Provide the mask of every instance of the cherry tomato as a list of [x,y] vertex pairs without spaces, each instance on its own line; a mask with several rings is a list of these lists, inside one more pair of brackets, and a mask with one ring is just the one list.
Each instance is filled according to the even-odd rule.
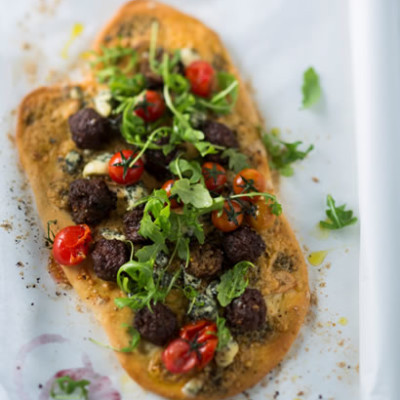
[[195,368],[202,369],[213,359],[218,342],[217,333],[217,328],[215,323],[204,320],[198,322],[186,325],[181,329],[179,338],[174,340],[167,346],[162,355],[162,360],[167,369],[173,373],[185,373]]
[[141,177],[144,170],[144,164],[142,160],[138,159],[132,167],[131,164],[137,154],[130,150],[122,150],[122,151],[115,153],[109,162],[108,169],[109,175],[112,180],[120,184],[125,185],[130,185],[135,183],[139,181]]
[[260,231],[264,229],[268,229],[272,227],[277,217],[273,214],[269,205],[264,198],[260,198],[254,205],[255,209],[255,215],[248,215],[247,218],[248,223],[252,226],[255,230]]
[[69,266],[81,263],[86,257],[89,252],[89,246],[92,240],[91,230],[87,224],[83,224],[81,225],[69,226],[58,232],[54,239],[52,252],[56,262],[62,265]]
[[165,110],[165,102],[161,94],[158,92],[150,90],[147,90],[144,95],[142,100],[138,102],[135,108],[135,114],[142,119],[147,122],[153,122],[160,118],[164,114]]
[[227,180],[226,171],[224,167],[217,163],[211,162],[207,162],[202,165],[202,172],[205,182],[205,184],[208,190],[216,192],[222,192],[223,187]]
[[234,201],[225,201],[222,212],[222,214],[220,210],[216,210],[212,212],[212,222],[216,228],[224,232],[230,232],[238,228],[242,224],[243,220],[243,211],[241,206],[238,202]]
[[198,60],[193,62],[186,68],[185,73],[186,78],[190,81],[191,87],[191,91],[195,94],[202,97],[208,97],[211,93],[212,86],[214,74],[214,70],[212,66],[208,63],[204,61]]
[[178,338],[169,343],[169,344],[163,352],[162,355],[162,360],[166,368],[172,373],[184,373],[188,372],[194,368],[198,364],[198,359],[195,351],[192,351],[190,344],[186,341],[180,338]]
[[[239,172],[235,177],[233,183],[233,189],[235,194],[247,193],[252,192],[264,192],[266,188],[266,183],[263,175],[254,169],[247,168]],[[259,200],[260,196],[248,197],[245,196],[240,199],[248,201],[255,202]]]
[[166,192],[170,200],[170,205],[171,209],[177,208],[182,206],[181,202],[173,197],[171,199],[171,190],[175,180],[172,179],[167,181],[162,185],[162,190],[163,188]]

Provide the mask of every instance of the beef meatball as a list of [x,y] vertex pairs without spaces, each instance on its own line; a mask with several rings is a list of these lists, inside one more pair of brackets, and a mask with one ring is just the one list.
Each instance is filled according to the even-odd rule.
[[[164,155],[163,150],[157,150],[151,149],[146,151],[144,158],[145,158],[145,169],[156,178],[159,180],[164,180],[171,175],[168,168],[169,163],[176,157],[177,151],[175,150],[171,151],[168,155]],[[154,142],[158,145],[163,145],[169,142],[169,137],[163,137]]]
[[217,273],[221,270],[223,261],[223,251],[209,243],[205,243],[207,244],[196,246],[191,250],[190,261],[188,268],[188,273],[198,278],[206,279],[214,277]]
[[93,251],[92,250],[93,267],[95,274],[100,278],[106,281],[116,281],[118,271],[121,265],[122,265],[129,261],[129,250],[126,244],[119,240],[114,239],[110,240],[105,239],[101,239],[95,243]]
[[266,304],[259,290],[247,288],[241,296],[233,300],[225,309],[225,316],[228,324],[239,331],[243,332],[256,330],[260,328],[264,325],[266,318]]
[[[225,125],[221,123],[213,121],[206,121],[203,125],[202,130],[205,136],[205,140],[209,141],[210,143],[228,148],[238,148],[239,146],[235,133],[231,129]],[[227,159],[221,157],[220,153],[207,155],[206,159],[209,161],[221,163],[222,164],[226,164]]]
[[142,337],[152,343],[159,346],[163,346],[166,344],[178,334],[179,327],[176,315],[166,306],[161,303],[151,305],[152,310],[146,307],[137,312],[134,318],[134,326],[139,332]]
[[124,215],[123,218],[124,229],[126,238],[135,244],[143,244],[149,241],[138,233],[140,227],[140,223],[143,217],[143,208],[137,207]]
[[73,141],[76,143],[77,147],[84,149],[100,149],[104,143],[107,142],[111,135],[111,128],[108,120],[100,115],[92,108],[85,108],[80,110],[76,113],[69,117],[68,121]]
[[222,244],[225,254],[230,261],[234,264],[244,260],[254,262],[265,252],[266,246],[261,236],[248,226],[245,225],[230,233],[225,235],[222,240]]
[[116,194],[109,190],[104,180],[98,178],[89,180],[87,179],[77,179],[70,184],[69,193],[69,205],[72,211],[72,218],[74,222],[78,224],[85,223],[89,225],[96,225],[102,220],[108,217],[111,211],[116,208],[117,199]]

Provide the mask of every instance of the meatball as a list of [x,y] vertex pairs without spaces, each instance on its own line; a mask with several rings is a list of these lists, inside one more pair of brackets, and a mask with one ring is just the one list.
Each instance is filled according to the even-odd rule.
[[[169,163],[174,159],[177,153],[177,150],[172,150],[168,155],[164,155],[163,150],[157,150],[151,149],[146,151],[144,158],[145,158],[145,169],[156,178],[159,180],[164,180],[171,175],[168,168]],[[169,137],[163,137],[154,142],[158,145],[163,145],[169,142]]]
[[95,243],[93,251],[92,250],[93,267],[95,274],[100,278],[106,281],[116,281],[118,271],[121,265],[122,265],[129,261],[129,250],[126,244],[119,240],[114,239],[110,240],[105,239],[101,239]]
[[76,143],[77,147],[84,149],[99,149],[110,137],[111,128],[108,120],[100,115],[92,108],[85,108],[80,110],[76,113],[69,117],[68,121],[73,141]]
[[72,218],[74,222],[78,224],[85,223],[89,225],[95,225],[105,218],[107,218],[112,210],[116,208],[117,199],[116,194],[109,190],[104,180],[98,178],[89,180],[87,179],[78,179],[70,183],[69,198],[69,205],[72,211]]
[[256,330],[260,328],[264,325],[266,318],[266,304],[259,290],[247,288],[241,296],[233,300],[225,309],[225,315],[227,322],[231,327],[243,332]]
[[[209,141],[210,143],[228,148],[237,148],[239,147],[237,139],[234,132],[229,128],[225,125],[221,123],[213,121],[206,121],[203,126],[202,130],[205,136],[205,140]],[[224,158],[222,158],[220,153],[208,155],[206,158],[209,161],[225,164],[227,160]]]
[[191,250],[190,263],[188,267],[188,273],[198,278],[204,279],[213,277],[221,270],[223,261],[223,251],[209,243],[207,243],[201,246],[200,245],[195,247]]
[[155,345],[162,346],[166,344],[178,334],[179,327],[176,315],[166,306],[161,303],[151,305],[151,310],[147,307],[144,308],[137,312],[134,318],[134,326],[139,332],[142,337]]
[[124,215],[123,218],[124,229],[126,238],[134,244],[143,244],[149,241],[138,233],[140,227],[140,223],[143,217],[143,208],[137,207]]
[[225,254],[230,261],[235,264],[243,260],[254,262],[265,252],[266,246],[261,236],[248,226],[245,225],[230,233],[225,235],[222,240],[222,244]]

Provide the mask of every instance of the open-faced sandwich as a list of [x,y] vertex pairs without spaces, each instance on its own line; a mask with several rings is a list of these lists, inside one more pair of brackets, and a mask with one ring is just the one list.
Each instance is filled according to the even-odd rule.
[[168,398],[218,399],[236,394],[254,385],[282,359],[296,337],[308,309],[309,293],[306,265],[301,251],[275,196],[265,150],[259,138],[261,118],[219,38],[200,22],[155,1],[139,0],[124,5],[95,41],[91,78],[81,84],[41,88],[28,95],[20,105],[17,136],[20,157],[34,192],[38,210],[44,225],[53,223],[52,256],[82,300],[89,306],[106,331],[112,348],[126,372],[143,387]]

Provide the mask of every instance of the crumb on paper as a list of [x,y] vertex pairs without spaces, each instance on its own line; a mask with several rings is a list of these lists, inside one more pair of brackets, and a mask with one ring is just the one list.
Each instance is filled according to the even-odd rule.
[[312,177],[312,181],[316,183],[319,183],[320,182],[319,178],[315,177]]

